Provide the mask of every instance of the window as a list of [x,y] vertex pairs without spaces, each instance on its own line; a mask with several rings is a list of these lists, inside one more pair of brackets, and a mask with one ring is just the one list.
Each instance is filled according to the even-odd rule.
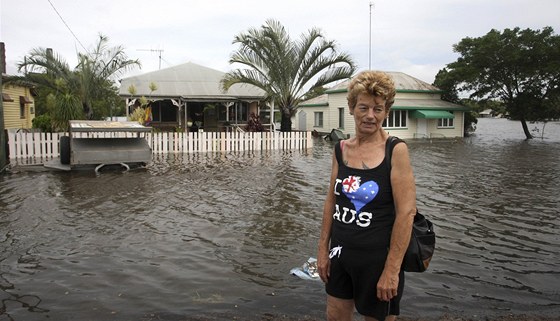
[[25,119],[25,108],[26,104],[25,99],[21,99],[24,97],[22,95],[20,98],[20,119]]
[[227,121],[231,123],[235,123],[235,124],[247,122],[249,117],[249,107],[248,103],[244,102],[237,102],[237,103],[216,104],[216,105],[212,104],[208,104],[207,106],[211,105],[216,106],[213,108],[217,108],[217,119],[223,122]]
[[314,112],[314,127],[323,127],[323,112]]
[[[442,119],[438,119],[438,128],[453,128],[454,126],[454,119],[450,118],[451,119],[445,118],[440,118]],[[452,111],[451,113],[453,113]]]
[[338,127],[342,129],[344,128],[344,120],[345,108],[339,108],[338,110],[339,118],[339,122]]
[[237,109],[235,110],[237,111],[236,116],[236,120],[239,122],[247,122],[248,120],[248,115],[249,107],[247,103],[243,102],[236,105]]
[[384,121],[383,126],[385,128],[406,128],[407,126],[407,119],[408,115],[406,110],[394,110],[392,111],[391,111],[388,118]]

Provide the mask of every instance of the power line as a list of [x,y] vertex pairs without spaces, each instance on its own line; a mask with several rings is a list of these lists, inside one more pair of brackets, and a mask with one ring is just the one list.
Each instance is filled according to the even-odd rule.
[[51,0],[47,0],[52,7],[53,9],[59,17],[70,32],[76,40],[85,51],[86,53],[88,52],[84,45],[81,42],[77,37],[69,26],[58,11],[55,7]]

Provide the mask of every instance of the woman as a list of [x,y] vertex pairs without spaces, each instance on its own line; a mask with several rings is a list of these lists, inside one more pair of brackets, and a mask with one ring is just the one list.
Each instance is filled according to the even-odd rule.
[[356,136],[336,144],[333,157],[330,184],[324,206],[321,232],[318,248],[318,272],[322,280],[326,283],[328,320],[352,320],[354,308],[367,320],[395,320],[399,312],[399,304],[404,286],[404,273],[401,269],[402,260],[410,240],[413,219],[416,212],[416,198],[415,183],[407,146],[399,139],[394,146],[390,169],[385,161],[385,150],[389,135],[382,127],[383,121],[388,117],[396,92],[394,84],[389,76],[382,72],[366,71],[357,75],[348,86],[348,107],[355,120]]

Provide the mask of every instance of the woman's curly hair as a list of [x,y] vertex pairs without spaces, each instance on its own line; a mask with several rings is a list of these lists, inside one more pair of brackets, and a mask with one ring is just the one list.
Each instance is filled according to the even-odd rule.
[[395,85],[391,77],[384,72],[376,71],[371,71],[364,71],[356,75],[351,81],[348,87],[348,105],[352,110],[356,105],[359,94],[365,93],[377,97],[381,97],[386,100],[385,109],[389,110],[393,104],[396,93]]

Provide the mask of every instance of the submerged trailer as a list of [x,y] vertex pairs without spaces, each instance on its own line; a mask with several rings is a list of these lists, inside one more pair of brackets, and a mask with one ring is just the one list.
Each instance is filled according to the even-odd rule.
[[102,167],[109,165],[119,165],[129,170],[131,166],[145,166],[152,160],[152,150],[144,134],[151,131],[151,127],[147,127],[135,122],[92,121],[72,120],[70,124],[69,135],[60,138],[60,158],[47,163],[43,166],[49,168],[63,170],[69,170],[86,167],[95,167],[95,171],[99,172]]

